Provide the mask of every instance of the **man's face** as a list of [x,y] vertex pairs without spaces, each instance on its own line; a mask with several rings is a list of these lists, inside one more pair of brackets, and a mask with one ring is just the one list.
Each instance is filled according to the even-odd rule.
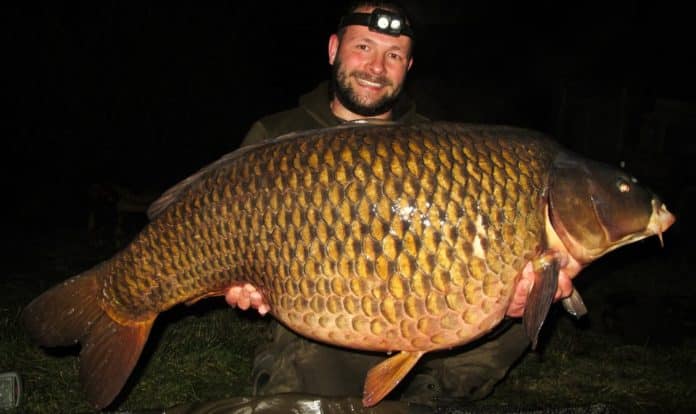
[[345,28],[345,32],[340,42],[335,34],[329,41],[329,63],[333,65],[332,76],[334,91],[339,102],[351,112],[363,116],[375,116],[388,112],[393,106],[402,90],[406,75],[412,63],[412,59],[410,55],[411,39],[403,35],[396,37],[371,31],[366,26],[350,25]]

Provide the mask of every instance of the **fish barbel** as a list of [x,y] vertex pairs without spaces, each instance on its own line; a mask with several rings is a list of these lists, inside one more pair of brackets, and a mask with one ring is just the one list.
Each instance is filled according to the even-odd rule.
[[80,378],[89,399],[98,408],[107,406],[120,391],[136,363],[157,315],[177,304],[223,294],[232,287],[250,283],[261,293],[273,316],[292,329],[309,338],[344,347],[398,353],[373,368],[366,377],[363,404],[376,405],[406,375],[424,353],[468,343],[492,330],[503,318],[524,268],[531,265],[535,278],[522,319],[533,344],[551,304],[560,270],[573,274],[608,251],[652,235],[660,236],[675,221],[662,202],[623,171],[572,154],[540,133],[520,128],[446,123],[427,123],[418,125],[345,126],[293,134],[233,152],[170,189],[151,209],[153,219],[120,253],[38,296],[23,312],[23,321],[30,335],[42,346],[80,345]]

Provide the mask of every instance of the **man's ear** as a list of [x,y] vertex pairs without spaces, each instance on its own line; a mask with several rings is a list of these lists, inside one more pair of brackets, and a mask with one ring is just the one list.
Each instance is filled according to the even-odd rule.
[[411,67],[413,63],[413,57],[411,57],[410,59],[409,57],[408,68],[407,66],[407,71],[410,70]]
[[328,49],[329,65],[333,65],[335,60],[338,49],[340,42],[337,35],[336,34],[332,34],[329,39],[328,45]]

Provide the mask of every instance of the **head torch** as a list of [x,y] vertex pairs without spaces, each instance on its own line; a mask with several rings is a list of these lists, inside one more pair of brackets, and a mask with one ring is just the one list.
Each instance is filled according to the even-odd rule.
[[358,25],[367,26],[370,30],[389,35],[394,36],[404,35],[413,38],[413,31],[406,21],[405,17],[397,13],[382,9],[376,8],[370,13],[351,13],[341,18],[339,23],[338,30],[350,25]]

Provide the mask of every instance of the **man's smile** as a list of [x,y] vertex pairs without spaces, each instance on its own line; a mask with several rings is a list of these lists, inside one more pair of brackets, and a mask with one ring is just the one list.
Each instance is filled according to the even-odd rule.
[[356,78],[359,85],[378,89],[384,87],[384,84],[376,82],[374,82],[364,79],[357,77]]

